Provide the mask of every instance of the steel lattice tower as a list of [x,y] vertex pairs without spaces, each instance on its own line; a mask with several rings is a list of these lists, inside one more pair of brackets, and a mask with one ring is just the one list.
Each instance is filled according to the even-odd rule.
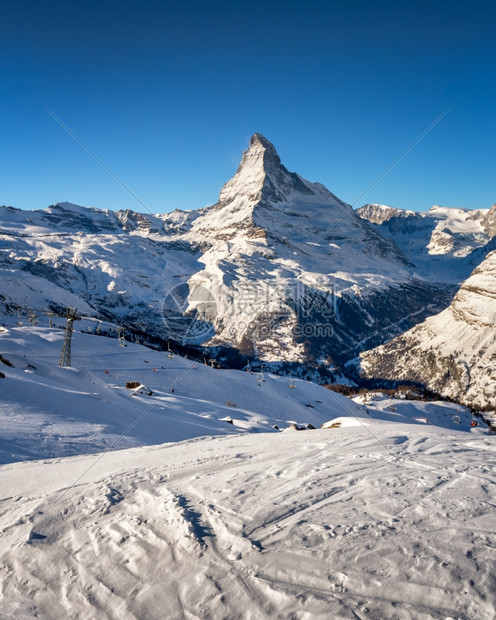
[[71,344],[74,320],[80,319],[76,316],[77,314],[77,309],[75,308],[67,307],[66,316],[66,324],[65,333],[59,364],[60,367],[71,367]]

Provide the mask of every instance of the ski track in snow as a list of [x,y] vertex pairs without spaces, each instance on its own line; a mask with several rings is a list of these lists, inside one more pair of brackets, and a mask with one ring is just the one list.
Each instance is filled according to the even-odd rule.
[[405,442],[397,443],[405,429],[389,430],[380,437],[436,495],[437,501],[387,454],[363,428],[273,435],[249,435],[198,440],[110,453],[93,468],[82,482],[57,499],[94,457],[82,456],[55,461],[11,464],[0,469],[2,496],[0,519],[2,535],[0,566],[2,577],[0,612],[5,617],[107,618],[493,618],[495,610],[494,530],[495,452],[491,438],[470,439],[440,432],[410,431]]
[[[213,369],[135,345],[123,349],[112,339],[74,333],[73,359],[78,369],[57,368],[62,331],[38,328],[19,328],[0,333],[3,354],[15,367],[2,365],[0,416],[2,465],[0,475],[0,619],[32,618],[189,619],[340,619],[493,619],[496,613],[495,524],[496,444],[481,428],[471,429],[469,411],[453,404],[403,401],[379,397],[365,406],[307,382],[295,381],[296,389],[289,389],[287,379],[267,374],[263,386],[249,373]],[[153,397],[131,395],[122,384],[136,378],[159,393],[189,367],[174,395],[167,394],[117,446],[133,448],[97,454],[81,454],[102,451],[153,401]],[[277,433],[271,424],[339,422],[341,428]],[[23,458],[45,459],[16,463]]]

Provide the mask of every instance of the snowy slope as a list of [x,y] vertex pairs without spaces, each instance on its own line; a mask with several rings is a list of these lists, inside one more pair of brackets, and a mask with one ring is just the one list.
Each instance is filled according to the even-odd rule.
[[[313,383],[287,379],[267,373],[262,375],[232,370],[219,370],[191,360],[155,351],[130,343],[124,348],[114,339],[74,332],[72,349],[72,368],[59,368],[58,363],[63,336],[61,329],[23,327],[0,331],[0,371],[6,376],[0,380],[0,463],[28,459],[57,457],[95,451],[184,440],[205,435],[244,433],[276,432],[275,425],[282,431],[292,425],[320,427],[324,423],[345,416],[360,424],[375,421],[419,424],[418,418],[428,417],[431,423],[449,429],[470,431],[470,416],[465,408],[439,403],[416,403],[405,409],[403,402],[393,414],[381,402],[367,409],[363,406]],[[143,394],[135,393],[124,386],[129,381],[144,385]],[[450,417],[454,411],[461,419],[458,425],[453,424]]]
[[447,309],[383,346],[361,354],[361,371],[369,377],[380,377],[394,380],[405,379],[417,381],[443,395],[457,399],[473,407],[496,409],[496,374],[494,361],[496,357],[496,252],[492,251],[462,285],[451,304]]
[[0,470],[0,617],[7,619],[48,618],[162,619],[199,618],[282,619],[465,619],[492,620],[496,613],[494,557],[496,538],[494,530],[494,501],[496,454],[494,439],[428,427],[391,425],[374,426],[375,437],[362,427],[291,433],[209,438],[157,447],[119,451],[100,457],[95,455],[3,466]]
[[152,233],[145,226],[144,231],[123,229],[116,213],[81,207],[65,203],[40,211],[27,212],[5,208],[0,209],[0,300],[6,313],[15,314],[20,310],[24,315],[31,309],[39,313],[49,309],[60,311],[68,305],[77,307],[81,313],[91,316],[124,318],[129,322],[156,325],[155,332],[160,334],[163,330],[161,309],[163,300],[167,292],[185,272],[189,275],[198,264],[186,245],[165,239],[163,229],[160,235]]
[[[56,366],[64,332],[59,328],[21,327],[0,331],[0,458],[4,464],[0,469],[0,618],[14,620],[37,617],[133,619],[302,618],[492,618],[495,612],[493,555],[496,544],[491,493],[496,484],[496,447],[484,427],[471,428],[471,414],[461,406],[445,403],[392,400],[375,394],[374,402],[353,401],[311,383],[274,376],[218,369],[131,343],[122,348],[116,339],[74,332],[71,369]],[[123,386],[130,379],[147,387],[134,395]],[[328,427],[293,433],[292,424]],[[14,460],[41,458],[20,464]]]
[[[155,351],[130,343],[124,348],[114,339],[74,332],[72,348],[72,368],[59,368],[58,363],[64,332],[59,329],[22,327],[0,332],[0,353],[13,367],[0,362],[0,369],[6,377],[0,379],[0,462],[68,455],[101,450],[111,446],[115,448],[182,440],[197,436],[249,432],[271,432],[276,424],[282,429],[293,423],[300,425],[311,424],[317,427],[337,415],[364,415],[363,409],[346,399],[310,382],[295,381],[296,388],[289,388],[289,380],[266,373],[262,376],[241,371],[213,369],[201,363]],[[137,395],[123,386],[130,380],[144,385],[154,396]],[[121,439],[119,435],[145,412],[146,416]]]

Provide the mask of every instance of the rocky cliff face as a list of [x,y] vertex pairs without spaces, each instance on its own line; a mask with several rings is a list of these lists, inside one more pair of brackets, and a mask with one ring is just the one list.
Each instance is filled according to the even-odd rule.
[[[274,147],[265,137],[255,133],[234,177],[225,184],[215,205],[198,211],[180,211],[156,216],[130,211],[112,212],[62,203],[41,211],[21,211],[8,207],[0,208],[0,302],[7,317],[32,308],[37,311],[73,304],[96,316],[104,316],[128,325],[137,325],[151,334],[194,344],[229,347],[268,361],[315,362],[333,367],[398,334],[448,305],[468,265],[464,256],[453,260],[452,254],[431,256],[422,237],[424,251],[417,256],[410,241],[421,239],[425,217],[377,206],[359,214],[319,183],[313,183],[285,169]],[[465,227],[469,217],[461,216]]]
[[496,407],[496,251],[492,251],[463,284],[448,308],[386,344],[361,354],[361,370],[364,377],[416,381],[445,396],[455,398],[474,408]]
[[494,204],[489,210],[483,219],[483,223],[484,229],[487,235],[489,235],[492,239],[492,237],[496,236],[496,204]]
[[423,218],[421,214],[410,210],[399,209],[385,205],[368,203],[357,209],[357,213],[361,218],[374,224],[381,225],[392,220],[397,220],[401,221],[405,224],[407,220],[413,220],[419,223]]

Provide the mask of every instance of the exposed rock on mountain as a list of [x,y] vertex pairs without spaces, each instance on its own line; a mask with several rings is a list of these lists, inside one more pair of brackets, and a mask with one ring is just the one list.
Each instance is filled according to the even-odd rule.
[[[433,206],[428,212],[422,213],[398,209],[384,205],[368,204],[357,210],[358,215],[375,226],[377,231],[383,235],[394,240],[405,255],[416,267],[418,273],[423,277],[429,277],[432,265],[438,269],[440,264],[444,265],[444,275],[452,281],[463,279],[469,275],[470,271],[467,261],[462,260],[475,250],[486,245],[496,232],[496,208],[472,210]],[[450,263],[445,259],[451,259],[451,269],[446,268]],[[442,263],[437,257],[442,257]]]
[[[356,212],[319,183],[312,183],[284,168],[274,147],[264,136],[255,133],[234,177],[223,186],[218,203],[203,210],[154,215],[129,211],[112,212],[62,203],[41,211],[22,211],[6,207],[0,209],[0,298],[4,314],[13,317],[19,312],[78,306],[82,312],[137,326],[153,335],[188,343],[232,348],[267,361],[313,362],[326,365],[342,364],[362,350],[381,343],[448,305],[458,285],[472,267],[464,256],[465,249],[432,255],[433,222],[454,218],[447,213],[430,217],[371,205]],[[456,238],[463,238],[465,229],[470,237],[466,245],[479,251],[490,238],[468,215],[458,215]]]
[[445,396],[454,398],[476,408],[496,407],[496,250],[478,266],[463,284],[448,308],[384,345],[361,354],[361,369],[364,376],[392,380],[406,380],[418,382]]
[[368,203],[361,207],[356,211],[359,216],[365,220],[375,224],[381,225],[394,219],[403,220],[404,224],[407,219],[412,219],[417,222],[419,222],[423,219],[420,213],[408,210],[399,209],[385,205]]
[[496,204],[494,204],[489,210],[482,220],[485,232],[491,237],[496,236]]

